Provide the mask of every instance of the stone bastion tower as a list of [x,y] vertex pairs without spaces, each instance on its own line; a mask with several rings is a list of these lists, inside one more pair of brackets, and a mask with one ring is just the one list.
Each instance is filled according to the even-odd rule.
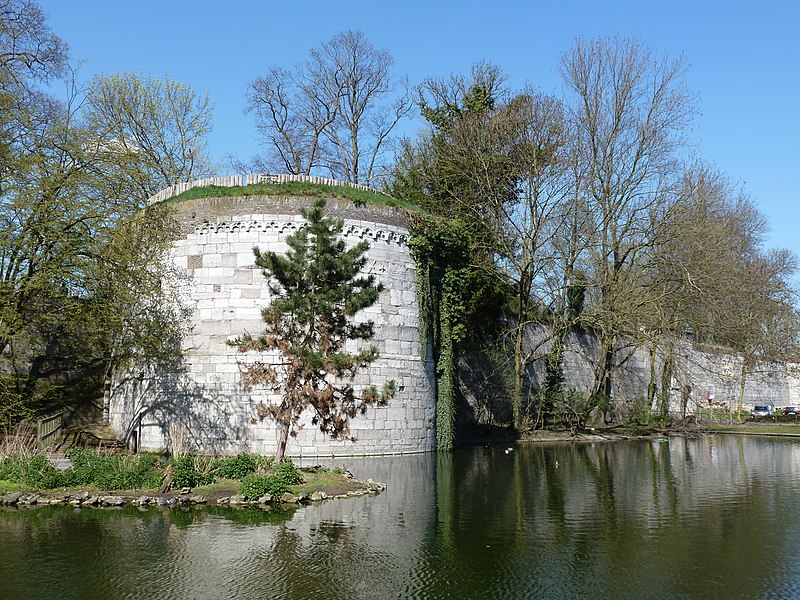
[[[244,390],[241,383],[237,349],[226,343],[246,331],[254,335],[262,331],[261,309],[270,302],[269,284],[255,263],[253,248],[285,252],[285,238],[304,224],[299,208],[310,205],[314,199],[275,195],[201,198],[173,203],[180,233],[172,244],[170,259],[175,268],[167,283],[175,287],[190,320],[173,368],[144,373],[134,367],[117,375],[105,397],[110,424],[124,440],[142,450],[182,450],[205,453],[275,452],[279,429],[271,419],[255,420],[257,404],[279,398],[278,393],[265,389]],[[351,201],[330,198],[325,213],[345,220],[342,235],[349,247],[366,238],[370,243],[366,270],[385,286],[377,303],[362,313],[376,324],[374,340],[381,356],[353,381],[357,389],[371,384],[381,388],[386,380],[395,379],[397,392],[387,405],[370,407],[366,414],[351,419],[351,434],[357,441],[331,440],[311,423],[311,415],[304,415],[297,437],[290,438],[286,455],[316,457],[421,452],[435,449],[433,374],[432,362],[420,358],[420,339],[414,263],[408,244],[409,234],[405,215],[395,207],[373,205],[355,206]],[[209,185],[228,186],[265,182],[266,175],[204,180],[162,191],[150,202],[161,201],[190,187]],[[280,183],[288,179],[338,184],[327,179],[271,176],[266,182]]]

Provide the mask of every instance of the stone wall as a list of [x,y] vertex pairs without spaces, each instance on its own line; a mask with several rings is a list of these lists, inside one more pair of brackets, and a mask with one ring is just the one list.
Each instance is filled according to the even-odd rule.
[[[690,339],[681,339],[674,346],[673,374],[669,385],[669,413],[678,418],[685,414],[708,418],[712,408],[718,417],[727,410],[729,414],[736,411],[741,378],[742,359],[721,349],[696,343]],[[510,381],[504,381],[500,369],[480,359],[463,361],[461,369],[462,393],[465,400],[460,412],[463,422],[483,424],[510,421]],[[617,354],[618,365],[612,376],[612,392],[614,407],[611,415],[616,422],[624,421],[643,410],[651,375],[651,360],[649,348],[627,346],[622,343]],[[793,363],[758,362],[746,374],[742,409],[748,413],[754,405],[769,405],[776,408],[800,405],[800,365]],[[563,364],[566,389],[588,394],[594,385],[595,370],[599,357],[599,342],[588,333],[572,332],[566,337]],[[538,360],[528,369],[526,384],[533,393],[545,380],[544,360]],[[527,342],[530,347],[538,347],[538,356],[543,359],[550,349],[550,343],[542,343],[547,333],[532,326]],[[661,376],[664,364],[663,344],[655,360],[656,384],[660,395],[662,386]]]
[[[299,209],[313,202],[308,199],[285,197],[238,197],[191,200],[175,204],[181,234],[172,247],[172,259],[178,275],[173,280],[186,306],[191,310],[191,329],[182,341],[183,354],[171,372],[121,374],[115,381],[109,399],[109,419],[118,433],[148,450],[164,449],[230,453],[242,451],[273,454],[279,433],[271,420],[252,422],[258,402],[268,402],[277,395],[266,390],[245,391],[240,384],[239,360],[248,360],[225,342],[245,332],[256,334],[262,330],[260,311],[271,299],[267,282],[254,263],[253,246],[282,253],[287,249],[285,238],[304,224]],[[404,214],[390,207],[354,207],[350,201],[328,201],[326,214],[344,219],[343,236],[349,246],[369,239],[367,274],[373,274],[385,286],[377,304],[363,312],[363,318],[375,321],[380,358],[354,380],[357,388],[374,385],[380,388],[387,379],[395,379],[397,395],[384,407],[373,407],[351,421],[351,432],[357,442],[329,440],[305,415],[298,436],[290,439],[286,454],[294,456],[319,456],[415,452],[431,450],[434,444],[434,413],[431,364],[419,358],[418,309],[415,284],[415,266],[408,247],[408,232]]]
[[[191,311],[191,329],[181,341],[174,368],[150,373],[134,369],[117,375],[108,397],[109,417],[118,434],[142,448],[232,453],[244,451],[272,454],[277,441],[277,426],[270,421],[252,423],[257,405],[277,396],[264,390],[247,392],[240,385],[239,361],[246,359],[225,342],[245,332],[255,334],[262,330],[260,311],[269,301],[269,287],[254,262],[253,247],[281,252],[286,250],[285,238],[303,225],[300,208],[311,203],[309,198],[274,196],[193,199],[174,204],[180,232],[171,252],[176,274],[170,282],[179,289],[180,301]],[[397,381],[397,396],[384,407],[374,407],[351,423],[356,442],[331,441],[305,417],[298,436],[289,440],[288,455],[316,457],[432,451],[435,446],[433,364],[418,357],[419,331],[414,262],[409,252],[407,220],[403,211],[386,206],[354,206],[350,201],[328,201],[327,214],[344,219],[343,237],[351,246],[366,238],[370,243],[367,270],[386,287],[378,303],[363,315],[374,321],[381,358],[355,380],[356,387],[374,385],[380,388],[388,378]],[[702,348],[685,339],[675,347],[675,370],[669,386],[671,414],[682,415],[685,401],[687,414],[697,414],[711,406],[736,408],[742,359],[711,348]],[[494,365],[483,357],[462,364],[462,402],[458,413],[461,423],[493,423],[510,421],[509,390],[503,376],[503,360]],[[767,404],[777,407],[800,404],[800,370],[796,364],[761,363],[746,378],[744,405]],[[650,354],[646,348],[621,348],[618,355],[626,360],[614,373],[614,417],[623,420],[642,408],[650,377]],[[588,334],[573,332],[568,336],[564,358],[565,387],[585,394],[592,387],[598,352],[597,341]],[[194,182],[185,186],[254,184],[270,176],[255,175]],[[528,371],[528,388],[534,391],[544,379],[543,361],[537,361]],[[539,344],[545,332],[531,329],[529,344]],[[660,377],[663,360],[658,356],[655,368]],[[543,344],[541,357],[550,349]],[[170,189],[167,196],[183,191]]]

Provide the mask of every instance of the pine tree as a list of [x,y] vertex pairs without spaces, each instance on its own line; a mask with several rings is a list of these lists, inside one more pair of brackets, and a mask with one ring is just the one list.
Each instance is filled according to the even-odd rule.
[[299,418],[306,409],[313,410],[312,422],[334,439],[349,438],[349,420],[358,414],[364,414],[370,405],[384,402],[394,394],[394,381],[388,381],[380,393],[372,386],[357,394],[352,384],[355,374],[378,358],[377,346],[371,345],[354,353],[345,349],[348,341],[370,341],[374,334],[374,323],[370,321],[356,323],[354,318],[357,313],[373,305],[384,287],[371,276],[361,275],[370,243],[364,241],[348,250],[341,236],[343,220],[324,217],[325,200],[317,200],[312,208],[300,211],[308,223],[286,239],[289,251],[283,256],[271,251],[263,252],[255,247],[256,264],[269,281],[273,295],[270,305],[261,310],[265,328],[257,339],[247,334],[233,342],[241,353],[255,351],[269,354],[265,358],[242,366],[242,383],[247,390],[263,385],[282,394],[281,403],[259,404],[257,411],[260,420],[269,417],[279,423],[280,435],[275,457],[277,463],[283,459],[289,435],[296,436]]

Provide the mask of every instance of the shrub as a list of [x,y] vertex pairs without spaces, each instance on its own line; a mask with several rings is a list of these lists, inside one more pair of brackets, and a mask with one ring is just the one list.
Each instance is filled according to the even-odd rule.
[[270,494],[274,497],[279,496],[288,491],[289,486],[297,484],[302,482],[302,476],[293,463],[289,462],[283,462],[278,465],[273,467],[272,471],[266,475],[260,475],[252,474],[245,477],[242,481],[239,488],[240,493],[249,499],[258,499],[266,494]]
[[72,461],[71,478],[71,485],[81,486],[88,485],[95,481],[95,473],[103,468],[101,464],[105,457],[101,457],[94,451],[78,447],[74,447],[69,449],[66,455]]
[[235,456],[220,458],[214,461],[211,470],[214,476],[225,479],[243,479],[248,475],[253,473],[257,470],[258,466],[257,458],[252,455],[241,453]]
[[272,468],[272,473],[287,486],[298,484],[302,482],[302,475],[294,464],[289,461],[285,461]]
[[15,482],[27,487],[41,489],[46,489],[58,487],[68,484],[64,473],[55,468],[43,455],[12,455],[3,460],[0,466],[0,478]]
[[141,454],[137,455],[119,455],[102,457],[98,464],[100,468],[95,474],[95,483],[99,488],[109,490],[134,489],[148,489],[158,487],[161,481],[162,475],[158,468],[158,460],[156,455],[150,454]]
[[0,459],[0,480],[17,481],[18,479],[15,474],[14,465],[15,456],[7,456]]
[[283,483],[273,474],[265,475],[260,475],[252,474],[245,477],[241,482],[239,488],[240,493],[248,499],[257,499],[267,494],[274,496],[279,496],[289,490],[288,486]]
[[195,458],[189,455],[184,455],[173,459],[171,463],[173,467],[172,483],[173,487],[193,487],[206,484],[213,482],[213,475],[204,469],[202,471],[199,469]]
[[175,456],[171,462],[173,468],[172,481],[173,487],[194,487],[199,477],[191,457],[187,455],[176,457]]
[[149,453],[144,453],[136,455],[119,455],[105,456],[88,449],[75,447],[66,452],[74,466],[63,473],[68,479],[68,485],[96,485],[99,489],[109,490],[132,489],[140,488],[147,489],[158,487],[162,476],[157,455]]

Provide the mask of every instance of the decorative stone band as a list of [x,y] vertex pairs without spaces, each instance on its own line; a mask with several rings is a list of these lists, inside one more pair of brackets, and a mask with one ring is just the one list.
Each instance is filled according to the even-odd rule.
[[[197,235],[216,234],[224,234],[238,232],[267,232],[272,231],[282,234],[296,231],[306,225],[295,221],[280,221],[241,220],[237,221],[226,221],[211,223],[206,222],[194,228]],[[356,237],[360,239],[367,239],[374,242],[382,241],[388,244],[394,244],[401,247],[407,246],[409,237],[406,233],[385,229],[380,229],[346,224],[342,231],[343,237]]]
[[276,185],[291,182],[301,182],[343,187],[350,187],[382,194],[383,192],[365,185],[352,183],[324,177],[287,174],[251,174],[242,176],[238,175],[208,178],[176,184],[160,191],[147,200],[148,206],[163,201],[178,195],[190,189],[209,186],[226,187],[234,187],[258,184],[267,184]]

